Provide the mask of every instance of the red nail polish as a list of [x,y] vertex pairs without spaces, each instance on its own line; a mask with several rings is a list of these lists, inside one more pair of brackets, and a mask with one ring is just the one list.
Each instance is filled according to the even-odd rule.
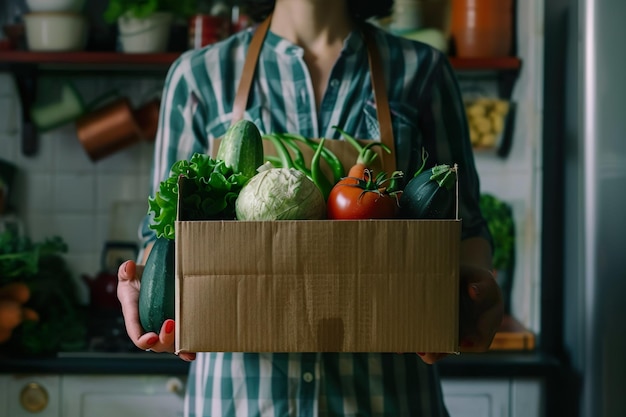
[[174,330],[175,322],[172,320],[168,320],[165,326],[165,332],[169,334],[170,333]]
[[156,344],[155,343],[159,340],[158,336],[155,336],[151,338],[146,342],[150,345]]
[[418,355],[423,357],[424,355],[425,357],[425,353],[423,352],[417,352]]

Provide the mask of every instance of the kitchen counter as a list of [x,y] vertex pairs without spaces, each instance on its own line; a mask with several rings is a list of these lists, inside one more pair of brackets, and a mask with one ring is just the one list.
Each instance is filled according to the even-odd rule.
[[[105,375],[150,374],[186,375],[189,364],[170,354],[147,353],[139,352],[122,354],[112,353],[63,353],[56,357],[32,359],[0,357],[0,373],[23,374],[98,374]],[[458,378],[475,377],[550,377],[555,375],[560,367],[560,362],[555,358],[539,352],[490,352],[481,354],[468,354],[452,355],[440,361],[438,367],[442,377]]]

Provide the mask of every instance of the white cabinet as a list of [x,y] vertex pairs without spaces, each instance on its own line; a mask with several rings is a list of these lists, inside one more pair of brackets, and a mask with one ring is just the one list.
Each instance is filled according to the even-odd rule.
[[141,417],[149,416],[154,417],[169,417],[182,416],[184,391],[184,379],[177,377],[153,376],[64,376],[62,384],[63,389],[62,398],[63,417],[108,417],[112,416]]
[[443,379],[442,384],[445,401],[450,417],[541,417],[545,416],[543,404],[543,381],[536,379],[464,379]]
[[185,378],[162,376],[104,376],[70,375],[0,375],[0,417],[138,417],[171,417],[182,416]]
[[56,417],[61,415],[60,402],[60,385],[61,377],[54,375],[2,375],[0,378],[0,416],[21,417]]
[[[186,378],[182,377],[171,377],[158,375],[95,375],[0,375],[0,417],[108,417],[112,416],[127,417],[171,417],[182,416]],[[444,378],[442,382],[444,397],[450,417],[544,417],[544,382],[538,378],[492,378],[488,379],[456,378]]]

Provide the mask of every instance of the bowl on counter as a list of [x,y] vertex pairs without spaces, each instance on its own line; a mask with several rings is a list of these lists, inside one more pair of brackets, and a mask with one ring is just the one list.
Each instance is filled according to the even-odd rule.
[[88,24],[85,16],[79,13],[61,12],[36,12],[23,15],[23,19],[25,27],[26,41],[28,49],[32,51],[79,51],[85,48],[88,33],[87,28]]
[[78,12],[82,11],[85,1],[86,0],[26,0],[26,4],[31,12]]

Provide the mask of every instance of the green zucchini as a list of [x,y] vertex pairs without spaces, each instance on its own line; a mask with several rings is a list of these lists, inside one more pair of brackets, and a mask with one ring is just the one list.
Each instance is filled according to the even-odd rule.
[[456,173],[456,167],[451,167],[448,165],[437,165],[432,168],[419,172],[406,184],[399,201],[399,217],[403,218],[422,219],[447,219],[454,218]]
[[159,333],[162,325],[167,319],[174,319],[175,309],[175,241],[167,238],[157,238],[146,261],[142,277],[139,298],[139,311],[140,321],[144,330]]
[[226,165],[232,168],[235,173],[240,173],[249,178],[253,177],[258,172],[256,171],[263,163],[263,144],[260,132],[256,125],[250,121],[242,119],[229,127],[220,144],[215,159],[224,161]]

